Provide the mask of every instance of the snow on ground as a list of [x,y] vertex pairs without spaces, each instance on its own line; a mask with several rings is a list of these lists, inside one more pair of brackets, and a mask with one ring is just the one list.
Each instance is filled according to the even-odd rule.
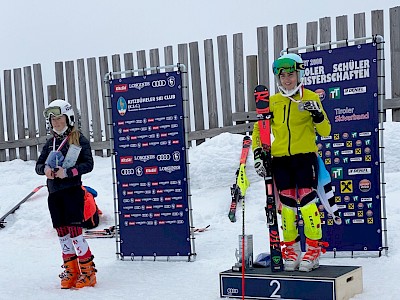
[[[242,135],[225,133],[189,150],[193,216],[194,226],[199,227],[211,224],[209,231],[196,234],[195,247],[197,257],[194,262],[138,261],[117,261],[115,239],[88,240],[95,256],[98,280],[96,287],[77,290],[60,290],[58,276],[62,262],[57,235],[52,227],[47,207],[47,192],[45,188],[41,190],[12,215],[7,218],[6,228],[0,230],[1,252],[0,259],[0,299],[82,299],[124,299],[128,298],[152,300],[158,299],[173,300],[219,300],[219,272],[229,269],[235,262],[235,250],[238,246],[238,236],[241,232],[242,219],[241,210],[237,213],[238,221],[232,224],[227,217],[230,200],[230,187],[234,181],[240,153]],[[347,257],[334,258],[330,253],[321,258],[321,264],[362,266],[364,291],[353,299],[397,299],[400,292],[398,281],[398,271],[400,267],[400,186],[400,154],[399,123],[385,123],[385,168],[389,256],[375,257]],[[0,163],[0,178],[1,186],[0,215],[2,215],[35,187],[45,183],[45,179],[34,172],[35,161],[24,162],[19,159],[9,162]],[[247,172],[251,184],[246,195],[246,233],[253,234],[255,255],[269,250],[264,209],[264,183],[254,172],[252,156],[249,154]],[[110,158],[95,157],[95,170],[84,177],[84,183],[98,190],[97,202],[104,213],[100,229],[114,224],[114,208]]]

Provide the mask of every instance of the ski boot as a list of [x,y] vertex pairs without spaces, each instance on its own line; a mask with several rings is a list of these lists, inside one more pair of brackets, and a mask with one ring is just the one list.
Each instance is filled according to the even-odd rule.
[[77,256],[76,255],[66,260],[62,266],[65,270],[58,276],[61,278],[61,289],[69,289],[76,286],[77,281],[80,274],[80,273]]
[[298,269],[301,259],[301,255],[302,253],[299,241],[293,240],[295,241],[287,242],[283,242],[281,243],[282,247],[282,256],[284,260],[284,270],[287,271],[294,271]]
[[96,283],[96,274],[97,270],[95,269],[95,265],[93,261],[94,257],[93,255],[87,259],[81,260],[79,260],[80,270],[81,268],[81,274],[76,284],[76,288],[82,288],[87,286],[91,286],[93,287]]
[[321,254],[326,252],[325,246],[326,248],[329,244],[327,242],[323,242],[316,240],[312,240],[308,238],[306,240],[307,250],[301,262],[300,261],[299,271],[305,272],[309,272],[319,267],[319,258]]

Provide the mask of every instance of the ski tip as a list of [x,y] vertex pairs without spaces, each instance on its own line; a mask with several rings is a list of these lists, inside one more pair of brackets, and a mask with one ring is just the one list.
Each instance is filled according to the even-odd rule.
[[257,85],[254,90],[254,92],[261,92],[268,91],[268,88],[264,85]]

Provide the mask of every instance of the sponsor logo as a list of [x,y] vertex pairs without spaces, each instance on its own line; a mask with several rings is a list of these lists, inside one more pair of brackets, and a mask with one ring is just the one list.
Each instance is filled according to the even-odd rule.
[[343,168],[341,167],[332,167],[331,170],[332,177],[336,179],[343,179]]
[[340,192],[343,193],[353,193],[353,185],[352,180],[343,180],[345,181],[340,181]]
[[371,136],[371,132],[360,132],[359,135],[361,137]]
[[362,157],[354,157],[349,159],[351,160],[349,161],[354,162],[361,162],[362,161]]
[[333,147],[335,148],[340,147],[344,147],[344,143],[333,143]]
[[135,174],[135,169],[131,168],[129,169],[121,169],[120,173],[124,176],[133,175]]
[[354,217],[355,216],[355,212],[344,212],[343,215],[345,217]]
[[122,97],[119,97],[117,101],[117,109],[118,113],[122,116],[124,116],[127,110],[127,104],[126,100]]
[[352,175],[367,174],[371,174],[371,168],[358,168],[354,169],[349,169],[348,171],[348,175]]
[[152,166],[154,167],[145,167],[145,174],[147,175],[151,175],[158,174],[158,170],[157,166]]
[[331,140],[332,138],[332,136],[328,136],[324,137],[321,137],[321,140]]
[[126,92],[128,89],[128,85],[126,84],[118,84],[120,85],[115,85],[114,88],[114,92],[118,93],[119,92]]
[[363,224],[364,223],[364,219],[354,219],[351,221],[355,224]]
[[322,89],[317,89],[316,91],[315,89],[315,93],[319,96],[321,103],[325,98],[326,94],[324,90]]
[[172,155],[174,161],[176,162],[180,161],[180,152],[178,151],[174,151]]
[[154,155],[142,155],[140,156],[134,156],[134,160],[136,161],[147,162],[147,161],[155,159],[157,157]]
[[345,133],[342,134],[342,138],[344,139],[348,139],[349,138],[349,134],[345,132]]
[[131,89],[135,89],[140,90],[143,88],[150,86],[150,82],[142,82],[138,83],[133,83],[129,84],[129,88]]
[[370,191],[371,187],[371,182],[367,179],[362,179],[359,183],[359,188],[361,192],[366,192]]
[[159,161],[166,161],[171,160],[171,155],[169,154],[160,154],[156,156],[158,162]]
[[361,200],[361,202],[372,202],[372,197],[362,197]]
[[353,154],[353,150],[345,150],[340,152],[342,153],[340,154],[347,155]]
[[132,164],[133,162],[133,156],[123,156],[121,157],[120,158],[120,163],[123,164]]
[[365,86],[361,86],[363,87],[346,88],[343,90],[343,94],[346,95],[350,95],[355,94],[366,93],[367,91],[367,87]]
[[156,81],[152,81],[151,85],[153,86],[151,87],[159,88],[157,87],[162,87],[166,86],[167,83],[166,80],[154,80]]
[[329,88],[329,98],[332,99],[340,99],[341,97],[340,88],[338,87],[332,87],[334,88]]
[[173,87],[175,86],[175,78],[174,76],[170,76],[169,78],[168,76],[167,83],[168,81],[168,86],[172,88]]
[[180,166],[179,165],[177,166],[167,166],[159,167],[159,171],[164,172],[171,173],[175,171],[180,170]]

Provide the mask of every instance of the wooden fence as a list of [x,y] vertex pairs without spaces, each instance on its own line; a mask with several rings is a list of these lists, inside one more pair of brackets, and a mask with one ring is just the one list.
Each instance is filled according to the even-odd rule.
[[[273,78],[270,74],[270,57],[278,58],[281,50],[306,45],[315,45],[336,40],[346,40],[368,36],[365,12],[353,15],[353,36],[349,36],[349,25],[348,16],[339,16],[335,18],[336,36],[332,36],[332,21],[329,16],[307,23],[305,39],[299,45],[298,23],[286,24],[286,39],[283,25],[274,26],[270,39],[268,27],[257,27],[257,54],[249,54],[244,44],[242,33],[233,34],[231,46],[226,35],[218,36],[216,40],[216,49],[213,39],[204,40],[202,48],[200,42],[194,42],[164,47],[162,54],[158,48],[108,56],[55,63],[55,83],[44,84],[40,64],[4,71],[2,89],[0,84],[0,161],[12,160],[18,158],[24,160],[36,160],[42,144],[46,141],[46,125],[42,112],[47,103],[57,98],[67,99],[81,116],[81,129],[84,134],[91,137],[92,147],[97,155],[110,155],[109,135],[107,124],[109,124],[103,80],[105,74],[111,71],[115,72],[182,63],[188,66],[191,128],[189,128],[189,140],[198,142],[224,132],[239,133],[251,131],[255,108],[254,101],[245,101],[253,98],[253,88],[259,83],[273,86]],[[389,20],[384,20],[384,10],[376,10],[371,12],[369,36],[380,35],[385,38],[385,57],[391,61],[391,77],[386,76],[385,83],[391,85],[391,95],[386,95],[384,102],[384,109],[392,109],[392,121],[400,121],[400,22],[400,6],[389,9]],[[390,34],[386,36],[384,32],[384,22],[389,22]],[[144,75],[139,73],[126,75]]]

